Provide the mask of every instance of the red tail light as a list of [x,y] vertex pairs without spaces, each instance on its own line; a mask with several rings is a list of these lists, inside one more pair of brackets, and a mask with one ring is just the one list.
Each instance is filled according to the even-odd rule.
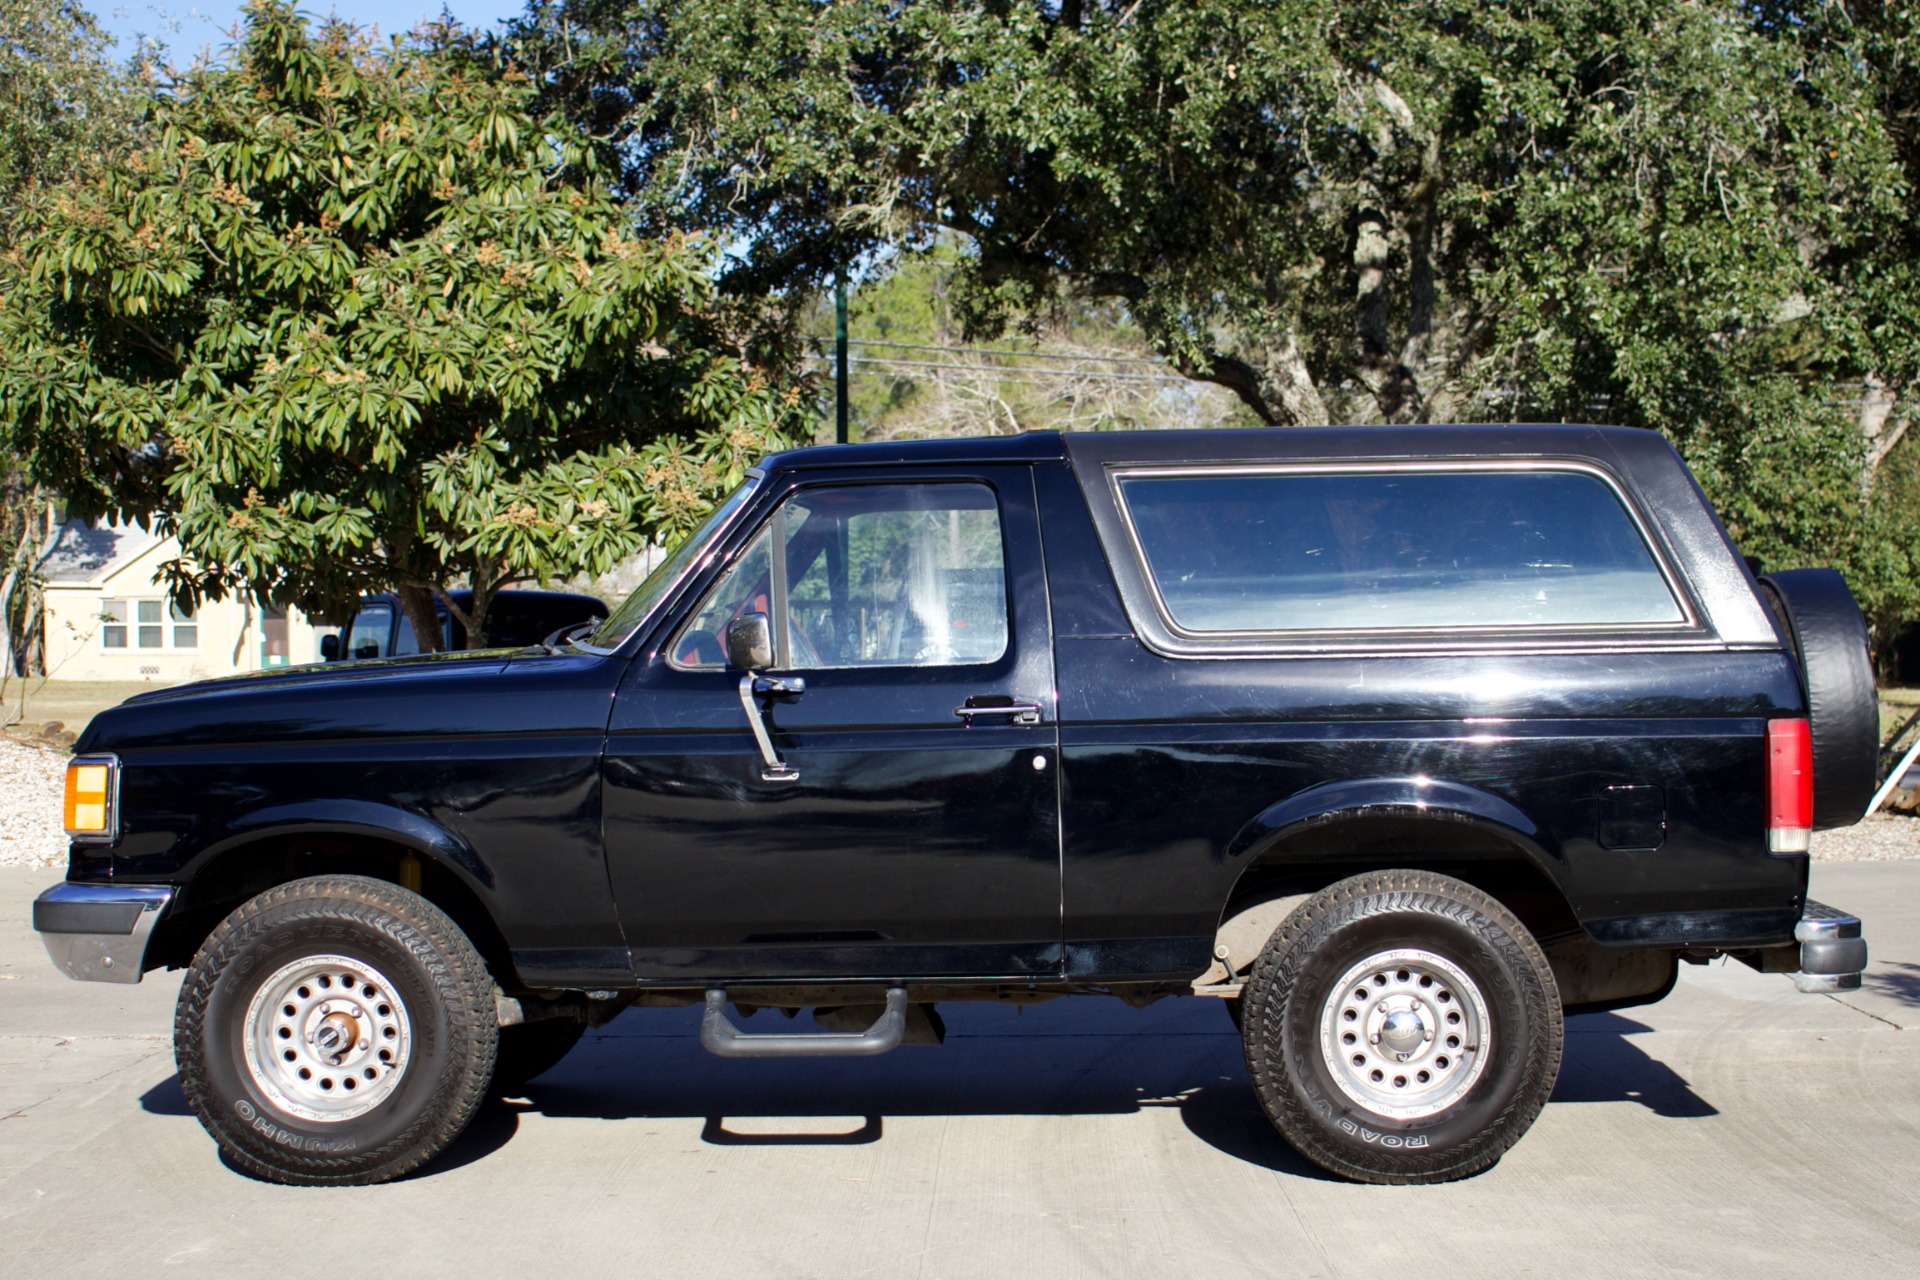
[[1813,817],[1813,768],[1809,722],[1805,719],[1772,720],[1768,724],[1768,847],[1772,853],[1800,853],[1809,851]]

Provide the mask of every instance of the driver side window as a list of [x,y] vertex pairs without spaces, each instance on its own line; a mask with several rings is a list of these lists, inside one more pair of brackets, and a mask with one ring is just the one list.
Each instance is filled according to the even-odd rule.
[[[778,643],[775,667],[795,671],[851,667],[964,665],[993,662],[1005,652],[1009,632],[1002,527],[993,491],[979,483],[844,486],[806,490],[788,501],[712,592],[671,648],[677,666],[710,669],[725,667],[724,637],[728,623],[745,612],[765,612],[772,619]],[[785,554],[777,565],[768,552],[777,536]]]

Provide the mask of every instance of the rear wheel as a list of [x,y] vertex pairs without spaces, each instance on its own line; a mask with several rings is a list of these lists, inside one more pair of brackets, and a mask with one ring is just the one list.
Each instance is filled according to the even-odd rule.
[[1243,998],[1243,1037],[1250,1075],[1268,1117],[1296,1149],[1331,1172],[1371,1183],[1435,1183],[1471,1175],[1493,1164],[1535,1120],[1558,1076],[1563,1030],[1559,998],[1548,961],[1523,925],[1497,902],[1462,882],[1427,872],[1393,871],[1354,877],[1311,897],[1280,926],[1249,974]]
[[443,1149],[470,1121],[493,1070],[497,1036],[491,979],[467,938],[438,907],[393,884],[357,876],[321,876],[274,888],[245,903],[214,930],[189,966],[176,1008],[175,1053],[184,1092],[204,1125],[239,1167],[272,1181],[315,1185],[376,1183],[403,1175]]

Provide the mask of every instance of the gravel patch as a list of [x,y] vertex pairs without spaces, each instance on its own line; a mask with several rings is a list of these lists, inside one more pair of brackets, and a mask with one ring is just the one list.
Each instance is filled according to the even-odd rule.
[[64,753],[0,737],[0,867],[64,867],[67,859],[67,842],[62,825],[61,810],[66,760]]
[[1870,816],[1854,826],[1816,833],[1812,837],[1812,859],[1821,861],[1886,860],[1920,858],[1920,818],[1881,812]]

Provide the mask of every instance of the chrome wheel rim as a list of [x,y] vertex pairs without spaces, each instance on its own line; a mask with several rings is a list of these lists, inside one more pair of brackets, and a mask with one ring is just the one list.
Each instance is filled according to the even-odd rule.
[[1356,1106],[1387,1119],[1412,1120],[1434,1116],[1461,1100],[1478,1080],[1489,1057],[1491,1029],[1486,1003],[1477,985],[1459,966],[1431,951],[1409,948],[1379,952],[1352,966],[1328,994],[1321,1015],[1321,1050],[1335,1086]]
[[411,1025],[407,1008],[386,976],[365,961],[337,955],[302,957],[276,971],[256,990],[243,1021],[244,1061],[253,1085],[283,1113],[319,1123],[343,1122],[367,1113],[389,1098],[405,1074],[411,1048]]

